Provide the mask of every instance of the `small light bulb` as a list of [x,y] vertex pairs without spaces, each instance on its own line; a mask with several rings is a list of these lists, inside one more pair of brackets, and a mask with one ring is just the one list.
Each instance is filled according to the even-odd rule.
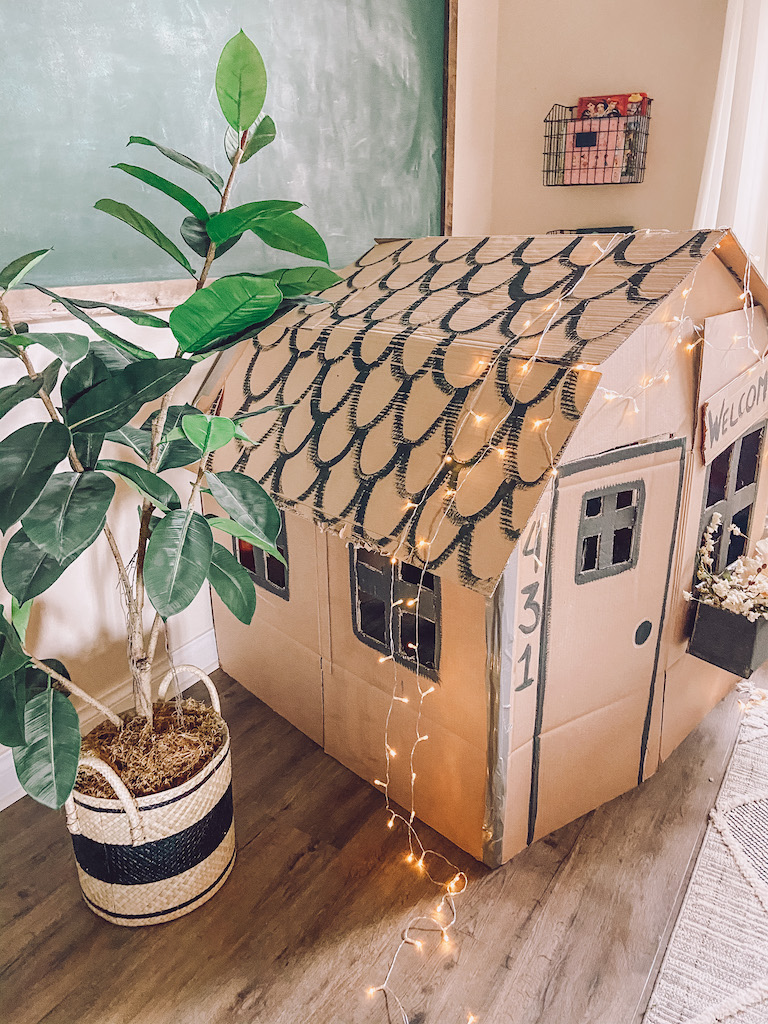
[[478,414],[473,412],[473,416],[477,424],[478,424],[482,423],[485,419],[485,415]]
[[422,696],[426,696],[434,692],[435,688],[436,687],[432,686],[430,688],[423,692]]
[[407,510],[418,507],[417,506],[415,502],[408,501],[404,507]]
[[499,455],[503,457],[506,453],[506,448],[497,448],[496,450]]
[[416,599],[409,599],[406,603],[407,608],[408,607],[412,607],[415,603],[416,605]]
[[442,930],[442,939],[443,943],[447,943],[449,942],[449,938],[448,934],[446,930]]
[[392,818],[390,818],[387,824],[387,828],[391,829],[393,828],[395,820],[393,816]]
[[397,559],[396,557],[392,557],[389,562],[393,565],[397,564]]
[[523,324],[524,329],[528,328],[531,324],[531,320],[530,319],[525,321],[524,326]]
[[444,462],[449,463],[453,461],[452,457],[450,455],[446,454],[444,458]]
[[409,853],[406,857],[406,862],[411,863],[413,862],[414,858],[413,854]]
[[376,994],[377,990],[376,988],[372,987],[370,987],[367,991],[368,996],[371,997]]
[[423,944],[420,940],[413,940],[413,944],[415,945],[418,950],[422,950]]

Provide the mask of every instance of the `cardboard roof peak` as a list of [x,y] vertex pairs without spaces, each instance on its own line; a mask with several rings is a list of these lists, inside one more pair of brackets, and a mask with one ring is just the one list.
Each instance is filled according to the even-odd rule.
[[693,272],[713,249],[737,276],[743,273],[746,257],[727,229],[682,232],[640,231],[624,237],[563,235],[424,238],[380,243],[341,273],[344,280],[321,295],[329,303],[292,311],[259,333],[245,378],[243,413],[267,405],[293,406],[248,420],[245,426],[255,445],[244,450],[237,468],[257,478],[278,502],[359,544],[415,564],[485,594],[491,594],[600,378],[598,368]]

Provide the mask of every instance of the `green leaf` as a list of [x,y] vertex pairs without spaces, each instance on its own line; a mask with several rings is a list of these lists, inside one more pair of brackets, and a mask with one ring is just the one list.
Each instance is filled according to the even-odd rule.
[[206,223],[206,230],[209,236],[217,245],[225,242],[232,237],[250,229],[256,231],[254,225],[266,221],[271,224],[277,219],[301,207],[302,203],[283,200],[269,200],[245,204],[224,212],[212,215]]
[[206,472],[206,479],[212,495],[224,511],[238,523],[263,541],[274,547],[281,527],[280,513],[274,503],[263,487],[250,477],[234,471],[223,471],[216,475],[211,472]]
[[111,460],[100,460],[96,466],[97,470],[117,474],[151,501],[156,506],[167,512],[181,507],[181,502],[174,488],[159,476],[143,468],[127,462]]
[[[80,306],[67,297],[60,296],[41,285],[32,284],[37,290],[58,302],[74,317],[87,324],[100,338],[114,346],[133,360],[147,360],[156,358],[153,353],[147,351],[132,343],[121,338],[105,328],[83,311]],[[98,350],[92,341],[91,348],[97,351],[111,369],[112,367],[99,349]]]
[[294,253],[303,257],[328,263],[329,259],[325,243],[317,231],[307,222],[293,213],[288,213],[269,221],[255,221],[249,228],[267,244],[273,248]]
[[208,577],[211,584],[230,611],[244,624],[250,624],[256,607],[256,595],[254,583],[250,575],[229,550],[218,542],[214,542]]
[[56,359],[44,368],[40,375],[42,378],[42,389],[46,391],[50,396],[57,383],[59,374],[62,364],[61,359]]
[[[174,441],[170,443],[162,442],[161,453],[158,465],[158,472],[187,466],[198,461],[200,456],[197,448],[185,440]],[[195,415],[198,411],[194,406],[187,404],[169,407],[166,418],[164,439],[177,427],[184,415]],[[151,433],[152,424],[157,414],[156,412],[150,415],[142,425],[142,430]]]
[[343,280],[340,276],[330,269],[323,267],[299,267],[272,271],[259,275],[274,280],[284,297],[295,297],[329,288]]
[[245,163],[254,155],[271,143],[276,137],[276,128],[273,119],[267,114],[253,130],[248,139],[241,159],[241,163]]
[[11,620],[14,628],[19,637],[22,644],[24,644],[26,636],[26,632],[33,605],[32,599],[21,606],[14,596],[11,599]]
[[249,530],[233,520],[208,514],[206,517],[212,529],[215,528],[233,537],[247,541],[253,546],[258,547],[274,557],[287,566],[285,559],[277,547],[264,541],[263,537],[257,536]]
[[196,276],[186,257],[170,239],[144,216],[125,204],[109,199],[101,199],[94,204],[94,208],[110,215],[132,227],[166,252],[192,276]]
[[57,356],[67,365],[71,365],[82,359],[88,351],[90,342],[87,336],[70,333],[29,333],[19,337],[17,344],[22,348],[32,344],[38,344],[44,347]]
[[58,463],[65,458],[70,444],[70,432],[62,423],[49,422],[28,424],[18,429],[0,443],[0,530],[5,531],[21,517],[38,498]]
[[[31,664],[25,670],[27,700],[36,695],[49,689],[52,684],[51,675]],[[54,658],[42,659],[43,664],[67,678],[72,678],[63,663]]]
[[154,528],[147,549],[144,571],[146,591],[155,609],[164,619],[183,610],[190,604],[206,580],[211,559],[213,540],[211,530],[206,520],[199,513],[188,511],[171,511]]
[[205,220],[208,216],[204,206],[192,195],[184,189],[165,178],[149,170],[136,166],[123,163],[119,163],[111,167],[121,170],[169,196],[175,200],[197,218]]
[[107,432],[118,429],[128,422],[146,402],[159,398],[185,377],[191,368],[190,362],[176,358],[132,363],[106,380],[96,385],[75,401],[67,411],[67,422],[73,432]]
[[9,747],[22,745],[26,743],[24,713],[27,695],[26,684],[26,670],[22,668],[13,673],[0,678],[0,743]]
[[5,292],[19,284],[26,274],[52,250],[49,248],[29,253],[18,258],[0,270],[0,291]]
[[[196,254],[203,257],[207,255],[211,240],[206,230],[206,224],[194,217],[187,217],[182,221],[180,232],[183,239]],[[218,258],[234,246],[239,240],[241,236],[237,235],[217,247],[215,252],[214,259]]]
[[195,292],[171,311],[170,326],[183,352],[202,352],[210,343],[265,319],[273,313],[283,297],[274,282],[242,275],[218,279],[206,288]]
[[18,404],[38,394],[42,387],[43,380],[41,375],[37,374],[32,377],[22,377],[17,383],[0,388],[0,417],[3,416]]
[[29,659],[23,650],[19,635],[0,609],[0,678],[13,674],[28,663]]
[[105,437],[105,435],[100,433],[78,433],[73,436],[73,445],[77,456],[80,462],[85,469],[90,470],[94,469],[98,460]]
[[106,475],[96,472],[64,472],[51,476],[37,501],[22,519],[22,525],[29,539],[39,548],[59,562],[63,562],[75,553],[85,550],[100,534],[105,524],[107,512],[115,491],[115,485]]
[[159,317],[142,311],[132,310],[126,307],[101,301],[68,298],[68,301],[80,309],[106,309],[129,320],[137,325],[155,328],[168,328],[168,322]]
[[25,722],[26,744],[13,747],[13,757],[19,781],[27,793],[45,806],[57,809],[66,801],[75,786],[80,750],[80,736],[78,715],[68,698],[58,691],[51,688],[29,700],[25,708]]
[[106,434],[105,439],[112,442],[124,445],[130,448],[143,459],[145,463],[149,463],[151,443],[151,437],[149,433],[142,429],[127,424],[122,427]]
[[7,590],[22,604],[42,593],[55,583],[69,565],[73,563],[80,553],[76,552],[65,561],[60,563],[34,544],[28,537],[23,529],[19,529],[10,539],[2,559],[2,577]]
[[223,178],[214,170],[177,151],[143,137],[130,136],[128,144],[139,144],[153,147],[171,161],[206,178],[219,193],[223,192],[224,184]]
[[74,402],[98,384],[109,379],[112,375],[101,358],[91,350],[85,357],[66,374],[61,383],[61,397],[65,409],[69,409]]
[[199,413],[195,415],[184,416],[181,421],[181,429],[190,442],[204,455],[219,449],[227,444],[234,438],[235,424],[228,418]]
[[249,128],[255,121],[262,109],[267,92],[267,77],[263,59],[256,47],[242,30],[224,45],[217,67],[215,81],[216,92],[221,109],[227,121],[235,130],[242,131]]

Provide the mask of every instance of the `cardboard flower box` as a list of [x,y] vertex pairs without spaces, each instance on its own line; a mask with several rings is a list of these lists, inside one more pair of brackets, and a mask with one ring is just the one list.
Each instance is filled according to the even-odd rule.
[[726,609],[698,602],[692,635],[690,642],[689,653],[700,659],[746,679],[768,659],[768,620],[760,618],[752,622],[745,616]]

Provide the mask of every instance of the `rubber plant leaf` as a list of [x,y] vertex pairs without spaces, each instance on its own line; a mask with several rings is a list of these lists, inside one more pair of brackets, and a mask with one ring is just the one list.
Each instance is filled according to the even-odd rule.
[[242,132],[253,124],[263,108],[267,90],[267,77],[263,59],[256,47],[242,30],[227,42],[222,51],[217,67],[215,79],[216,92],[222,112],[228,123],[236,130]]
[[[187,466],[199,460],[199,450],[185,439],[167,443],[168,434],[178,426],[183,416],[199,413],[194,406],[188,404],[169,406],[166,418],[163,442],[161,444],[161,453],[157,468],[159,472],[166,470]],[[142,425],[141,429],[150,435],[153,421],[158,413],[154,412]]]
[[72,432],[109,432],[124,426],[141,408],[144,404],[160,397],[187,375],[191,368],[189,361],[176,358],[132,363],[86,392],[71,405],[66,414],[67,422]]
[[5,292],[19,284],[30,270],[36,265],[52,250],[49,248],[32,252],[19,257],[0,270],[0,291]]
[[324,290],[344,280],[333,271],[325,267],[299,267],[297,268],[281,269],[267,272],[261,275],[274,280],[284,297],[297,297],[305,294]]
[[232,519],[208,515],[207,518],[210,526],[237,539],[241,539],[266,552],[288,567],[286,560],[275,544],[271,544],[264,540],[263,536],[258,536]]
[[26,740],[25,734],[24,713],[27,694],[26,687],[26,670],[22,668],[11,674],[0,677],[0,743],[8,747],[12,747],[24,744]]
[[23,377],[14,384],[0,388],[0,417],[22,402],[38,394],[44,384],[40,374],[30,377]]
[[17,346],[24,347],[34,344],[39,344],[61,359],[63,363],[69,366],[81,360],[88,351],[90,342],[87,336],[71,333],[47,333],[28,333],[18,337]]
[[325,243],[315,228],[294,213],[286,213],[270,221],[264,220],[254,221],[250,229],[269,246],[276,249],[290,252],[309,259],[319,260],[327,264],[329,259]]
[[274,281],[257,278],[246,275],[237,275],[216,280],[209,286],[194,293],[173,309],[169,317],[171,329],[182,351],[187,352],[197,352],[218,339],[223,338],[269,317],[275,310],[283,298]]
[[302,203],[284,200],[267,200],[245,204],[224,212],[212,215],[206,223],[206,229],[209,236],[217,245],[225,242],[232,237],[250,229],[255,230],[254,225],[264,221],[271,222],[302,207]]
[[96,469],[105,472],[109,472],[118,475],[151,501],[156,506],[167,512],[181,507],[181,502],[174,488],[158,475],[132,463],[113,460],[101,460],[96,464]]
[[211,584],[225,605],[235,616],[240,621],[247,625],[251,622],[256,606],[256,594],[254,582],[247,570],[241,565],[230,551],[218,542],[214,542],[208,577]]
[[71,442],[69,430],[62,424],[57,422],[27,424],[15,431],[0,443],[0,530],[5,531],[21,517],[39,497],[57,464],[65,458]]
[[30,662],[28,656],[24,653],[21,640],[17,632],[0,609],[0,678],[13,674]]
[[[184,218],[180,227],[181,236],[186,243],[198,256],[206,257],[211,241],[206,229],[206,223],[193,216]],[[214,256],[214,260],[224,254],[236,244],[242,236],[236,235],[217,247]]]
[[[276,129],[273,119],[267,115],[261,120],[257,126],[248,132],[246,142],[240,162],[244,163],[276,139]],[[226,130],[224,142],[225,153],[231,165],[234,161],[234,157],[241,143],[242,133],[234,130],[230,125]]]
[[[86,313],[80,304],[74,302],[70,299],[59,295],[40,285],[32,284],[36,289],[59,303],[75,318],[87,324],[99,338],[113,346],[133,361],[155,359],[154,354],[116,335],[101,325]],[[92,350],[97,351],[100,356],[107,364],[111,370],[113,367],[105,357],[102,351],[97,349],[92,341],[91,346]]]
[[12,596],[11,603],[11,619],[13,627],[19,637],[22,644],[24,644],[29,620],[33,604],[31,600],[20,606],[16,599]]
[[208,180],[213,187],[220,193],[224,190],[224,180],[216,171],[176,150],[169,148],[147,138],[138,136],[131,136],[127,145],[138,144],[153,147],[168,159],[177,164],[200,175]]
[[61,395],[64,408],[68,409],[75,401],[96,385],[109,379],[112,375],[101,358],[91,350],[85,357],[66,374],[61,383]]
[[181,421],[181,429],[189,441],[205,455],[225,446],[234,438],[235,430],[235,424],[228,418],[199,413],[195,415],[184,416]]
[[223,471],[217,474],[206,472],[206,480],[212,495],[224,511],[233,519],[262,541],[274,547],[281,527],[280,514],[272,499],[260,484],[251,478],[235,471]]
[[60,563],[89,546],[100,534],[105,524],[107,513],[115,491],[114,482],[101,472],[66,472],[53,474],[46,484],[39,498],[22,519],[22,525],[29,539],[39,548]]
[[147,549],[144,572],[146,591],[153,606],[163,619],[180,612],[192,602],[207,578],[212,553],[213,539],[210,527],[202,515],[190,510],[169,512],[153,529]]
[[94,204],[94,208],[122,221],[143,235],[168,254],[192,276],[196,276],[186,257],[170,239],[147,218],[127,205],[110,199],[101,199]]
[[106,434],[106,440],[127,446],[148,463],[150,457],[151,437],[148,432],[139,428],[128,424]]
[[9,541],[2,559],[2,578],[7,590],[22,604],[40,595],[56,582],[69,565],[73,563],[81,552],[77,551],[63,562],[59,562],[32,542],[23,529],[18,529]]
[[123,306],[101,301],[68,298],[68,301],[80,309],[106,309],[138,325],[156,328],[167,328],[169,323],[161,318],[143,311],[136,311]]
[[80,750],[80,736],[78,715],[68,698],[52,687],[30,699],[25,705],[25,745],[13,747],[13,758],[19,781],[27,793],[40,803],[55,809],[61,807],[73,790],[77,775]]
[[196,217],[203,220],[207,219],[208,215],[203,204],[187,191],[169,180],[147,169],[133,165],[122,163],[115,164],[112,169],[119,169],[172,198]]

